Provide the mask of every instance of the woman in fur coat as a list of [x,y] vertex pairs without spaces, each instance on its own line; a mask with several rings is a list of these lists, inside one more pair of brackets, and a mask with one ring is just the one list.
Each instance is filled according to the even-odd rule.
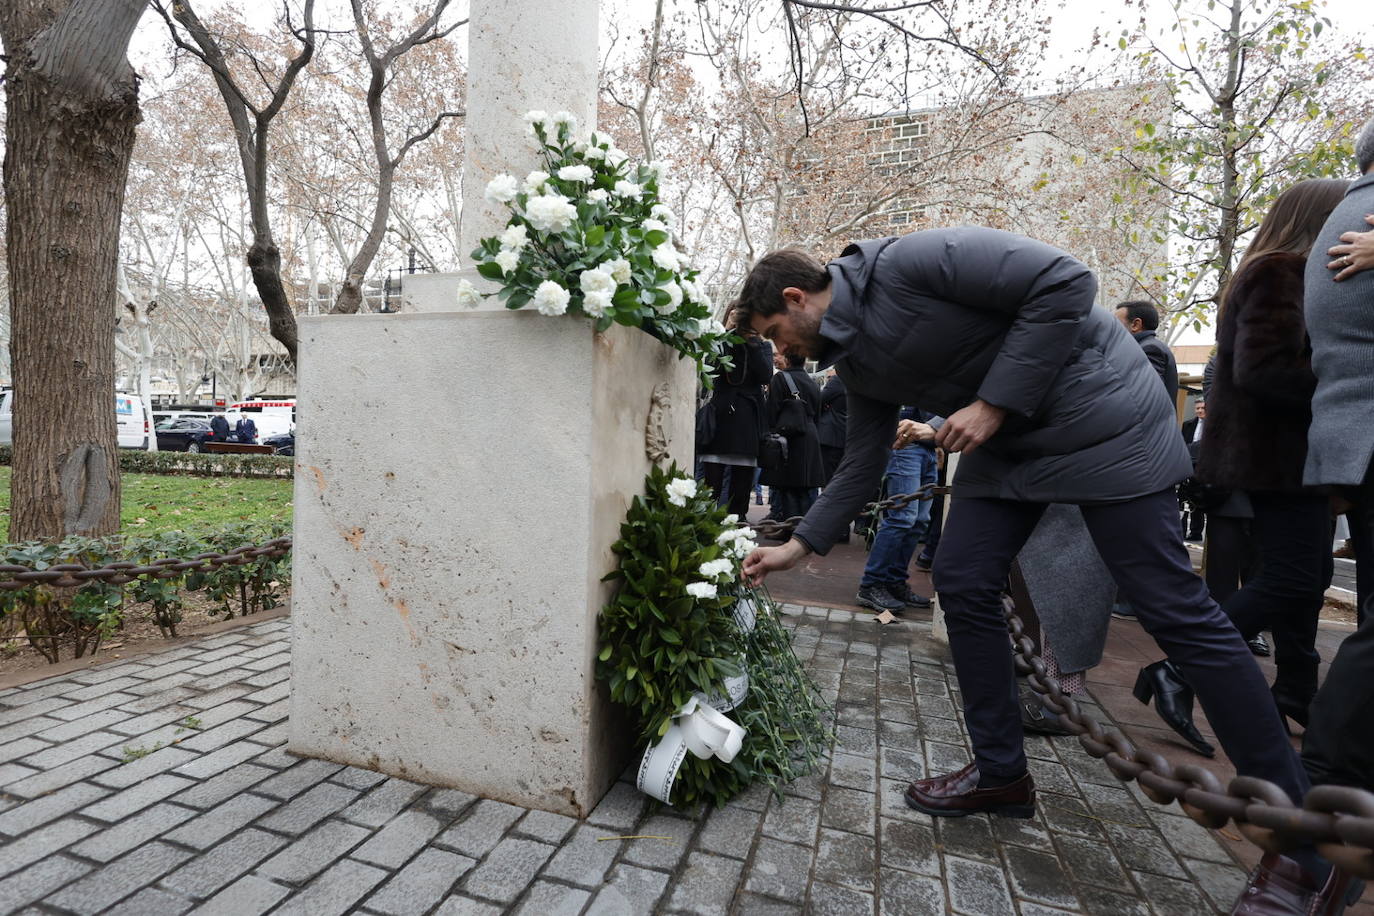
[[1274,632],[1277,675],[1272,691],[1279,712],[1306,727],[1308,707],[1317,688],[1319,657],[1315,648],[1318,616],[1332,573],[1332,522],[1328,495],[1302,486],[1315,379],[1303,311],[1303,284],[1307,255],[1325,220],[1349,186],[1345,180],[1309,180],[1298,184],[1279,195],[1224,293],[1219,319],[1215,378],[1207,404],[1208,414],[1196,476],[1211,484],[1248,493],[1253,509],[1252,529],[1259,553],[1259,573],[1223,602],[1223,609],[1247,641],[1266,628]]

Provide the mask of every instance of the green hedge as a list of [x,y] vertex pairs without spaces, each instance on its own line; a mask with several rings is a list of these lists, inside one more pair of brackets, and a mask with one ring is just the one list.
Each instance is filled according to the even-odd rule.
[[[171,578],[140,577],[121,586],[94,579],[77,588],[58,588],[33,583],[17,590],[0,590],[0,642],[21,639],[54,664],[66,653],[75,658],[94,654],[102,641],[122,628],[129,603],[145,605],[164,636],[176,637],[186,593],[198,592],[215,604],[211,613],[226,617],[243,616],[280,605],[280,590],[289,578],[291,554],[280,557],[262,556],[244,564],[192,570]],[[177,531],[148,536],[68,537],[56,542],[29,542],[0,545],[0,563],[41,571],[59,564],[75,564],[94,570],[123,560],[145,566],[166,558],[189,560],[203,553],[226,553],[246,545],[259,545],[287,533],[284,525],[264,526],[236,524],[197,534]],[[0,580],[11,576],[0,571]]]
[[[119,449],[120,471],[130,473],[257,478],[291,478],[293,474],[293,458],[273,455],[224,454],[175,452],[152,452],[130,449]],[[12,465],[12,446],[0,446],[0,466]]]

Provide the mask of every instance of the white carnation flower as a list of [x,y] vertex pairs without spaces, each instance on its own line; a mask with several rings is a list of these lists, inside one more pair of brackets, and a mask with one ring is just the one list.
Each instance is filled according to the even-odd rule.
[[604,265],[584,271],[580,274],[579,281],[581,289],[585,292],[614,292],[617,285],[616,280]]
[[671,230],[667,224],[657,219],[649,218],[644,220],[641,225],[645,232],[654,231],[661,231],[671,234]]
[[617,181],[614,186],[614,193],[616,196],[633,199],[639,199],[643,190],[641,186],[633,182],[623,179]]
[[686,585],[685,590],[690,596],[701,599],[717,598],[717,588],[713,583],[707,582],[694,582]]
[[644,166],[652,175],[655,181],[661,183],[666,173],[667,169],[666,164],[660,161],[651,161]]
[[667,499],[671,504],[681,507],[686,505],[686,500],[695,497],[697,493],[697,485],[695,479],[682,477],[672,480],[666,485]]
[[708,318],[700,318],[698,321],[698,336],[717,336],[716,327],[717,323],[714,319]]
[[547,280],[542,282],[536,290],[533,301],[540,314],[551,316],[565,314],[570,298],[570,292],[555,281]]
[[515,270],[519,263],[519,256],[518,252],[508,249],[501,249],[494,258],[495,263],[500,267],[503,273],[508,274]]
[[521,251],[527,243],[528,239],[527,227],[523,225],[511,225],[499,237],[499,242],[502,248],[515,252]]
[[535,196],[526,203],[525,214],[527,219],[536,230],[559,232],[566,230],[577,217],[576,207],[567,198],[557,194]]
[[557,173],[558,178],[565,181],[587,183],[591,181],[593,177],[593,171],[590,166],[577,164],[579,165],[571,165],[560,168]]
[[721,576],[731,574],[734,568],[734,563],[730,560],[726,558],[721,558],[704,563],[699,567],[698,574],[707,579],[715,579]]
[[752,539],[740,538],[735,541],[732,548],[732,553],[736,559],[743,559],[749,555],[757,545]]
[[677,310],[682,301],[682,291],[675,282],[670,282],[657,288],[667,291],[669,298],[668,303],[654,306],[656,312],[661,315],[667,315]]
[[674,215],[670,208],[660,202],[653,205],[650,212],[652,217],[662,221],[669,226],[672,226],[675,221]]
[[552,117],[552,122],[557,125],[567,125],[570,131],[575,129],[577,119],[573,114],[567,111],[558,111]]
[[586,149],[581,152],[585,159],[596,161],[600,161],[606,159],[606,151],[601,147],[594,145],[589,145]]
[[628,284],[631,280],[631,266],[629,261],[624,258],[615,258],[603,262],[600,267],[610,272],[617,284],[623,285]]
[[607,314],[613,306],[611,293],[602,289],[585,293],[583,304],[584,311],[591,317],[600,318]]
[[611,166],[619,166],[628,159],[628,155],[623,151],[611,145],[605,152],[606,160]]
[[529,173],[526,178],[524,184],[524,191],[528,194],[536,194],[540,192],[544,184],[549,178],[549,173],[541,170],[534,170]]
[[492,204],[505,204],[513,200],[519,190],[518,180],[512,175],[502,174],[497,176],[488,183],[485,190],[485,199]]
[[536,125],[541,125],[547,127],[548,116],[546,112],[542,110],[531,110],[526,112],[523,118],[528,124],[530,132],[533,133]]
[[460,279],[457,288],[457,305],[461,308],[471,309],[476,307],[482,302],[482,297],[475,286],[466,279]]
[[606,190],[598,188],[588,192],[586,196],[588,200],[598,203],[604,202],[608,200],[610,195]]
[[678,270],[680,266],[680,256],[670,242],[666,242],[652,249],[652,261],[658,267],[668,270]]
[[735,514],[728,514],[722,521],[722,525],[729,527],[737,525],[739,521],[739,516]]

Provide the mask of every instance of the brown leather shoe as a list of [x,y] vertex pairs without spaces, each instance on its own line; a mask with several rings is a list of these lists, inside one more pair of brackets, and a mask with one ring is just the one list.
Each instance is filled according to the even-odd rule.
[[959,771],[914,781],[907,787],[904,798],[908,806],[933,816],[960,817],[983,812],[1009,817],[1024,818],[1034,817],[1035,791],[1033,779],[1029,772],[1008,785],[984,789],[978,788],[979,774],[976,765],[972,763]]
[[1357,902],[1363,890],[1363,883],[1334,867],[1325,884],[1319,887],[1313,876],[1293,860],[1276,853],[1266,853],[1250,876],[1246,886],[1231,910],[1232,916],[1336,916],[1345,911],[1347,905]]

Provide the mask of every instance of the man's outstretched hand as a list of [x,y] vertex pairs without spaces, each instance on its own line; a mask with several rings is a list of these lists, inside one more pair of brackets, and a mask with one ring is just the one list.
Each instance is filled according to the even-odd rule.
[[745,559],[742,568],[743,577],[750,586],[759,586],[770,572],[786,570],[792,567],[810,551],[801,541],[793,539],[779,546],[755,548]]
[[976,400],[969,405],[953,413],[936,433],[935,444],[949,452],[971,452],[997,432],[1005,416],[1005,409],[980,400]]

